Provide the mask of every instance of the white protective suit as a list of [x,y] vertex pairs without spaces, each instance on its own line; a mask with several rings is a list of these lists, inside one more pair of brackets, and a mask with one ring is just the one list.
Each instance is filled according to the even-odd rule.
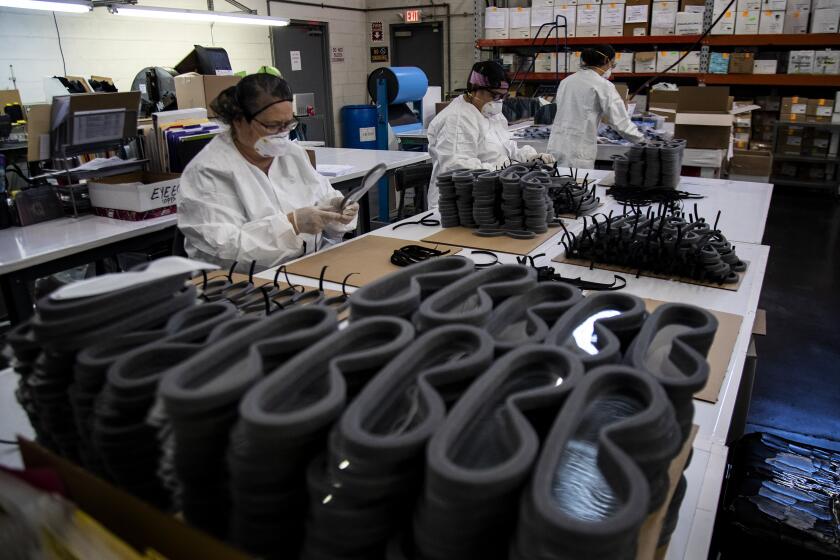
[[433,163],[432,173],[428,193],[428,208],[437,208],[439,195],[436,185],[438,175],[457,169],[480,169],[495,170],[506,164],[509,160],[530,161],[538,155],[532,146],[517,147],[508,128],[508,123],[505,117],[501,114],[488,118],[462,95],[451,101],[448,106],[435,116],[429,124],[428,131],[429,152]]
[[635,142],[643,141],[643,135],[631,121],[624,103],[613,84],[593,69],[583,68],[560,82],[556,96],[557,110],[548,144],[548,152],[556,158],[559,166],[590,169],[594,168],[597,154],[597,133],[598,125],[604,116],[609,124],[626,139]]
[[[313,168],[304,149],[293,142],[288,153],[274,160],[267,174],[244,158],[234,144],[231,133],[227,131],[217,136],[188,164],[181,178],[178,208],[178,226],[185,236],[185,249],[190,258],[217,264],[225,268],[238,261],[238,270],[247,270],[254,259],[259,270],[269,268],[302,255],[305,241],[307,252],[313,252],[322,235],[296,234],[286,215],[298,209],[343,196]],[[336,237],[357,227],[355,220],[347,225],[336,222],[325,234]]]

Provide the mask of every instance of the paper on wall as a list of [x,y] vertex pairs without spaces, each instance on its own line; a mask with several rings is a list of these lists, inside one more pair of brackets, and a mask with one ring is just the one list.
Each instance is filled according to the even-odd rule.
[[301,55],[300,51],[290,51],[290,55],[291,69],[293,71],[298,71],[302,70]]

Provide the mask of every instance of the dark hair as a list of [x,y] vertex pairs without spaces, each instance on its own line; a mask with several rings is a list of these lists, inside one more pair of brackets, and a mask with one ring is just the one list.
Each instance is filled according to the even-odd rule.
[[616,51],[609,45],[604,44],[584,49],[581,54],[581,61],[584,66],[602,66],[608,63],[616,57]]
[[[474,64],[471,70],[470,75],[467,81],[467,91],[471,92],[484,89],[496,89],[509,87],[509,82],[507,74],[502,66],[497,61],[483,61]],[[472,82],[473,74],[477,74],[483,78],[487,85],[480,85]]]
[[273,75],[261,73],[263,74],[252,74],[245,77],[235,86],[230,87],[220,93],[216,99],[211,102],[210,107],[225,124],[231,124],[239,118],[243,118],[249,122],[260,113],[269,107],[279,102],[286,101],[292,101],[292,92],[287,82],[283,79]]

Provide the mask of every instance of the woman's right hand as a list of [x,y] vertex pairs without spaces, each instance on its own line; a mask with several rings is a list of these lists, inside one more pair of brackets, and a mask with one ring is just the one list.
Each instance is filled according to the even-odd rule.
[[289,216],[293,227],[298,234],[304,233],[316,235],[322,232],[327,224],[336,222],[342,220],[342,215],[336,212],[329,211],[313,207],[303,207],[293,211]]

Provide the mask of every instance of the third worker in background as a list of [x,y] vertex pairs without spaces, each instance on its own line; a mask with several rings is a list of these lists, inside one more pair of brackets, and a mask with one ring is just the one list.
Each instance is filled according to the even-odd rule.
[[599,123],[604,120],[626,139],[635,143],[643,140],[643,135],[631,120],[624,102],[612,82],[608,80],[615,65],[615,50],[608,44],[582,50],[580,70],[560,82],[556,96],[557,112],[554,120],[548,145],[548,152],[556,158],[559,166],[590,169],[594,168],[597,154],[597,132]]

